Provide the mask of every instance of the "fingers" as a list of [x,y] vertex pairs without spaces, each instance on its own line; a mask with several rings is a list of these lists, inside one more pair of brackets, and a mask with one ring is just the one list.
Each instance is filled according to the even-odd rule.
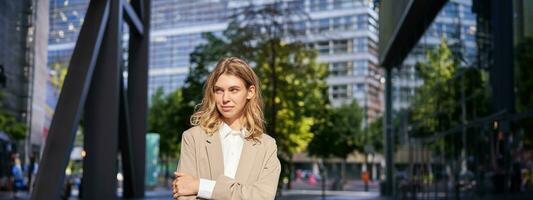
[[173,196],[174,199],[177,199],[178,198],[178,194],[176,193],[174,193]]
[[178,198],[178,191],[179,193],[178,186],[178,180],[177,178],[173,180],[172,185],[173,198],[176,199]]
[[179,172],[174,172],[174,174],[176,177],[180,177],[186,175],[185,173]]

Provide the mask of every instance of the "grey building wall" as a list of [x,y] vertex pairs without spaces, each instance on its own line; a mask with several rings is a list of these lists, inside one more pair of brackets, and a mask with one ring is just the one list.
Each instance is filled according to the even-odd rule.
[[34,31],[33,38],[33,65],[31,87],[30,85],[31,93],[31,113],[29,123],[30,132],[29,143],[35,146],[31,149],[36,152],[35,145],[38,148],[43,146],[45,130],[48,124],[45,124],[46,102],[46,85],[48,78],[47,55],[49,20],[49,0],[41,0],[36,1],[33,25]]

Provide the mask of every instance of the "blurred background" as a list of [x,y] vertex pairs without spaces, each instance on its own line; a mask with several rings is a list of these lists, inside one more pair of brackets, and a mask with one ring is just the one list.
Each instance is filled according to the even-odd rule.
[[[146,100],[147,109],[143,119],[131,123],[144,123],[142,145],[131,147],[144,153],[128,158],[117,152],[110,172],[113,188],[112,198],[171,199],[171,183],[179,158],[181,134],[190,127],[189,118],[201,100],[203,83],[218,59],[224,56],[238,56],[248,61],[261,79],[267,132],[276,139],[282,168],[276,199],[533,199],[533,80],[533,0],[527,0],[425,0],[159,0],[143,1],[109,0],[124,5],[124,21],[118,25],[119,79],[126,92],[132,56],[146,57],[146,95],[132,97]],[[72,135],[65,144],[47,143],[53,120],[59,128],[64,121],[54,115],[63,91],[72,67],[83,67],[71,61],[77,45],[90,40],[78,38],[84,24],[95,22],[85,18],[90,9],[89,0],[3,0],[0,8],[0,199],[29,198],[43,180],[36,181],[44,158],[65,158],[66,165],[53,167],[66,173],[51,194],[52,199],[81,199],[84,187],[90,192],[94,182],[83,182],[88,139],[83,138],[92,124],[78,111]],[[142,160],[144,171],[133,176],[144,183],[136,189],[143,191],[130,197],[124,189],[127,159]],[[142,24],[150,46],[144,55],[132,55],[133,29]],[[69,154],[46,153],[45,144],[63,145]],[[130,13],[139,10],[133,2],[145,2],[137,21]],[[124,152],[117,142],[113,149]]]

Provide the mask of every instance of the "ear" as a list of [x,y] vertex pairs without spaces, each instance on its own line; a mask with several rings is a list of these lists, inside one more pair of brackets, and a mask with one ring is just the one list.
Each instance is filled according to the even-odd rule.
[[255,85],[251,85],[248,89],[247,100],[248,98],[248,100],[253,98],[255,95],[256,89]]

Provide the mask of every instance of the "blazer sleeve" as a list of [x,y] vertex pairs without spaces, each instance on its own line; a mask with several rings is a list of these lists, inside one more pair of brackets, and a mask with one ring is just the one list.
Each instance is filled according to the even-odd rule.
[[281,170],[280,162],[277,156],[277,147],[275,141],[273,139],[268,142],[266,149],[266,161],[259,175],[259,179],[255,182],[250,184],[240,183],[235,180],[223,175],[217,178],[213,193],[212,198],[218,200],[267,200],[271,200],[275,198],[279,178]]
[[[194,138],[191,131],[185,131],[182,135],[180,155],[177,171],[179,172],[183,172],[194,176],[198,176],[197,172],[195,147],[195,143]],[[197,199],[196,195],[192,195],[194,196],[181,196],[176,199],[180,200],[186,200]]]

